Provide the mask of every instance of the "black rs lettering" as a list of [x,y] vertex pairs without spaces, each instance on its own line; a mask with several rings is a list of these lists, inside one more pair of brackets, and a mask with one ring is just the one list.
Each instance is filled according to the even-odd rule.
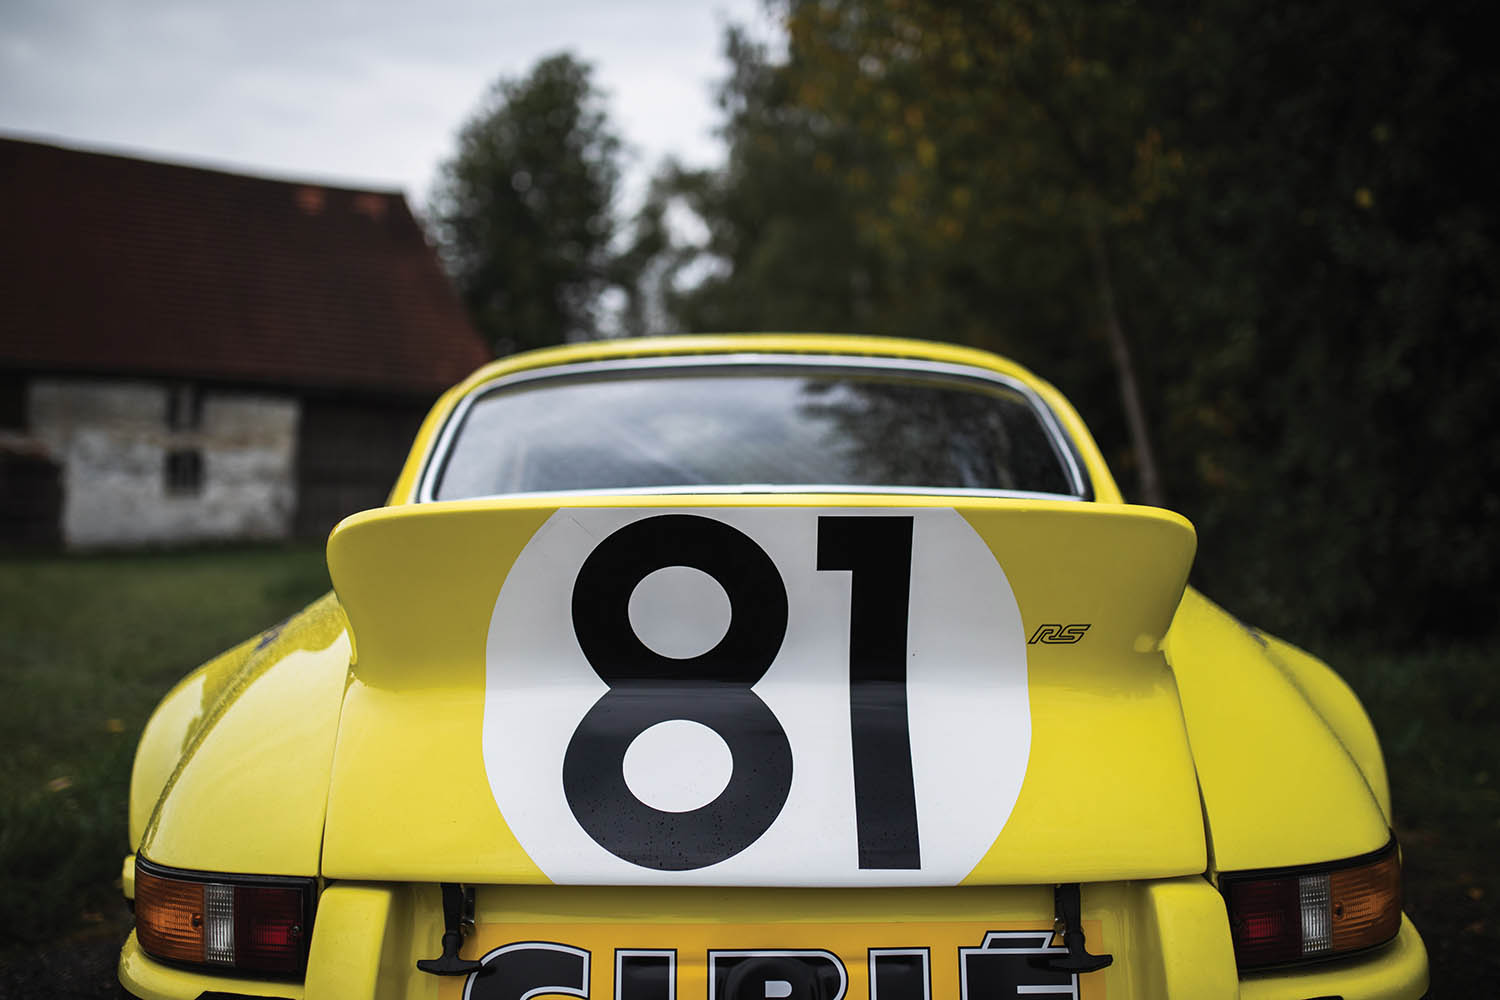
[[[583,655],[609,689],[589,710],[570,739],[563,761],[563,788],[570,809],[585,832],[610,853],[642,867],[668,871],[695,870],[730,858],[756,841],[779,815],[791,787],[793,761],[786,733],[770,709],[751,689],[774,661],[786,632],[788,609],[785,586],[771,558],[747,536],[723,522],[696,515],[672,514],[644,518],[615,531],[593,550],[582,565],[572,593],[572,622]],[[733,761],[729,783],[714,801],[687,812],[665,812],[640,801],[625,784],[623,756],[637,736],[654,725],[671,720],[693,721],[714,730],[728,745]],[[640,640],[629,621],[629,600],[637,584],[655,570],[676,566],[695,568],[714,578],[727,593],[732,613],[728,630],[718,645],[694,658],[674,659],[654,652]]]
[[1028,641],[1028,645],[1037,644],[1071,644],[1078,643],[1092,626],[1088,623],[1066,625],[1050,624],[1044,624],[1039,626]]
[[851,570],[849,661],[850,708],[859,868],[864,869],[917,869],[921,867],[907,704],[906,664],[913,521],[911,517],[868,516],[864,517],[827,516],[818,518],[818,570]]

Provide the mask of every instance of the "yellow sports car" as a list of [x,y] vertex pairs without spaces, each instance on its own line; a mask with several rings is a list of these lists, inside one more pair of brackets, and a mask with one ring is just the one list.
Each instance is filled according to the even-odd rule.
[[440,399],[422,429],[387,506],[347,518],[327,543],[334,594],[194,671],[167,695],[144,731],[133,770],[124,889],[137,918],[118,965],[125,989],[143,998],[463,998],[467,1000],[996,1000],[1000,998],[1421,998],[1427,990],[1427,953],[1402,909],[1401,870],[1382,755],[1364,710],[1341,679],[1313,656],[1243,624],[1185,585],[1196,544],[1191,524],[1167,510],[1126,505],[1086,427],[1055,389],[1016,365],[981,351],[859,336],[750,336],[630,340],[533,352],[490,364]]

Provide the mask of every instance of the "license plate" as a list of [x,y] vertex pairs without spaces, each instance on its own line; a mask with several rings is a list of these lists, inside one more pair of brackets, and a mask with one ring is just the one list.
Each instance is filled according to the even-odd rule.
[[[464,955],[485,962],[484,973],[443,982],[441,997],[452,1000],[536,1000],[547,995],[607,1000],[927,1000],[935,997],[980,1000],[1021,997],[1066,997],[1078,1000],[1101,1000],[1105,995],[1103,974],[1080,975],[1047,969],[1048,958],[1067,954],[1052,929],[1006,922],[901,923],[620,923],[483,923],[465,944]],[[1108,951],[1100,920],[1084,920],[1084,929],[1092,952]]]

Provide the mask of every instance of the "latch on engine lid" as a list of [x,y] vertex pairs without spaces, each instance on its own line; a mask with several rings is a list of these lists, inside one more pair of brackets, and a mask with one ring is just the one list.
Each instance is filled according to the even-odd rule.
[[465,931],[472,932],[474,925],[475,892],[473,887],[464,887],[455,883],[442,883],[441,887],[445,929],[441,939],[442,954],[436,959],[417,960],[418,970],[441,976],[458,976],[483,971],[485,967],[480,962],[458,958]]
[[1108,967],[1113,961],[1113,955],[1094,955],[1087,952],[1081,917],[1081,893],[1079,883],[1058,884],[1054,891],[1055,915],[1067,952],[1066,956],[1035,958],[1031,963],[1037,967],[1060,972],[1087,973]]

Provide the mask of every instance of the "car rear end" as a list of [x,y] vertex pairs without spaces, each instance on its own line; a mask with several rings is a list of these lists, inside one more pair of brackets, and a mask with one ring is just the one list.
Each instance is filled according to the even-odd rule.
[[[331,537],[328,561],[353,652],[337,708],[316,877],[276,882],[174,866],[143,842],[134,883],[140,929],[122,956],[121,979],[138,996],[613,998],[617,1000],[913,1000],[1031,996],[1111,997],[1418,998],[1426,991],[1426,952],[1400,908],[1398,852],[1381,811],[1348,758],[1305,762],[1355,803],[1328,856],[1219,872],[1183,697],[1162,645],[1181,602],[1196,540],[1188,522],[1163,510],[1123,506],[1076,414],[1018,369],[984,367],[947,349],[901,348],[928,357],[850,357],[852,342],[781,338],[756,352],[743,340],[705,342],[709,356],[573,359],[565,365],[502,368],[445,403],[402,481],[413,502],[351,517]],[[278,942],[295,966],[240,965]]]

